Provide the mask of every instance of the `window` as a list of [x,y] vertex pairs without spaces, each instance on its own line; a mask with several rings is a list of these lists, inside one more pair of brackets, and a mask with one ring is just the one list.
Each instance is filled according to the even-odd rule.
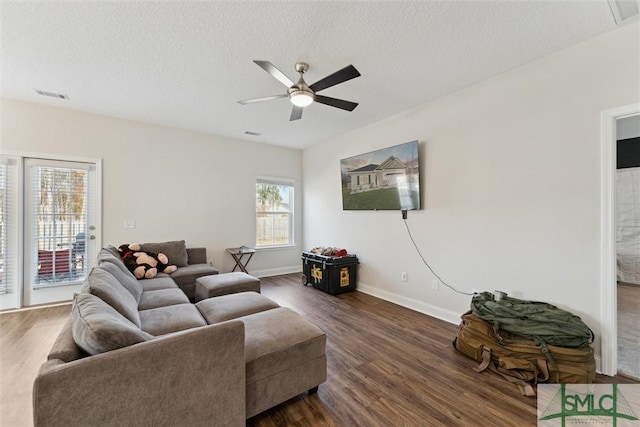
[[256,181],[256,247],[290,246],[294,244],[293,227],[293,221],[294,181],[282,178],[258,178]]

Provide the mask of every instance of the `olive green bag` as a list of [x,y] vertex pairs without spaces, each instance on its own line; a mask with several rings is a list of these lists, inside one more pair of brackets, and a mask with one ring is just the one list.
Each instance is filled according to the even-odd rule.
[[[593,339],[593,332],[576,316],[549,304],[527,301],[506,297],[499,301],[494,301],[491,293],[483,293],[474,296],[471,306],[472,310],[464,314],[453,345],[459,351],[481,363],[474,369],[478,372],[489,370],[516,384],[523,395],[535,396],[535,385],[540,382],[557,383],[593,383],[595,379],[595,367],[594,350],[588,345]],[[484,320],[476,313],[487,317],[490,321]]]
[[544,302],[530,301],[504,296],[498,301],[494,300],[493,293],[484,292],[473,296],[471,304],[471,310],[473,314],[491,324],[498,330],[503,330],[521,336],[530,338],[541,343],[564,347],[579,348],[587,348],[593,341],[594,335],[590,328],[577,316],[565,310]]

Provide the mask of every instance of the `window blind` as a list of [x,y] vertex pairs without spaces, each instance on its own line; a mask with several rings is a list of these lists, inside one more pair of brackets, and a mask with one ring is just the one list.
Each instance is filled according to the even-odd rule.
[[17,266],[18,256],[17,258],[18,247],[17,206],[18,206],[16,189],[18,169],[17,166],[17,160],[4,156],[0,156],[0,294],[15,293],[17,288],[17,276],[18,270]]
[[37,159],[27,159],[28,170],[31,175],[29,193],[31,200],[29,227],[31,239],[29,248],[32,252],[32,258],[37,264],[32,263],[29,273],[33,279],[34,288],[56,286],[63,282],[74,282],[86,277],[87,267],[86,241],[88,233],[88,173],[91,165],[73,162],[49,161]]

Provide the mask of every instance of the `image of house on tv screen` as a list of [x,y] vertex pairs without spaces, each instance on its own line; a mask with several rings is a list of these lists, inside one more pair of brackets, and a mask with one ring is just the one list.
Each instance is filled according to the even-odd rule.
[[341,160],[341,173],[343,210],[411,210],[420,209],[419,171],[418,140],[398,145]]

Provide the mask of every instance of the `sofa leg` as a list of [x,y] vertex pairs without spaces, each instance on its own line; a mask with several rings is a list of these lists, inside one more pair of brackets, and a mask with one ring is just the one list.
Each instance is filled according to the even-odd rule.
[[318,391],[319,386],[316,386],[308,390],[308,394],[311,395],[317,393]]

